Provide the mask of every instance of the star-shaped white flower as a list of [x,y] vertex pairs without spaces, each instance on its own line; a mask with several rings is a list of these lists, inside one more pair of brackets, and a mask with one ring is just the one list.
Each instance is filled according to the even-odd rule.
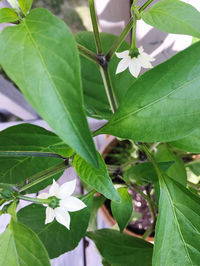
[[59,203],[59,207],[54,208],[54,209],[44,204],[44,206],[47,206],[46,211],[46,217],[45,224],[50,223],[54,220],[54,218],[61,224],[70,229],[70,216],[68,212],[74,212],[82,209],[86,207],[87,207],[83,202],[75,197],[71,196],[75,189],[76,184],[76,180],[74,180],[67,182],[60,186],[59,186],[55,180],[53,180],[53,183],[50,189],[49,188],[49,193],[41,193],[38,197],[38,198],[43,199],[47,199],[47,198],[55,196],[56,198],[60,199]]
[[116,53],[116,56],[121,59],[122,59],[119,63],[117,67],[116,74],[122,72],[128,68],[129,68],[130,73],[135,77],[137,78],[140,72],[142,67],[145,68],[151,68],[153,67],[151,63],[152,62],[156,60],[150,56],[146,53],[144,52],[143,47],[139,47],[141,48],[138,48],[139,55],[136,57],[131,58],[131,57],[129,54],[129,50],[124,51],[120,53]]

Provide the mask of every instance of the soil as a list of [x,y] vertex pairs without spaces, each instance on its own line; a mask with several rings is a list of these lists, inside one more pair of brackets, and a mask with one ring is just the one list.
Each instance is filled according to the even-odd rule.
[[[141,235],[143,235],[148,228],[152,225],[153,221],[148,205],[148,203],[134,188],[130,188],[129,192],[132,197],[133,201],[134,211],[141,214],[141,217],[134,221],[130,222],[127,228],[129,230],[136,234]],[[131,151],[130,150],[131,144],[127,141],[123,141],[119,142],[117,141],[110,147],[114,146],[113,149],[111,148],[105,159],[106,164],[119,165],[119,168],[114,172],[113,177],[113,182],[116,183],[121,184],[126,183],[119,177],[123,175],[122,169],[120,168],[119,161],[119,156],[117,155],[121,154],[123,158],[122,163],[126,161]],[[146,156],[144,153],[140,152],[138,156],[139,156],[140,161],[146,161]],[[110,200],[106,200],[105,205],[111,215],[112,215],[110,204]],[[147,194],[147,192],[148,186],[139,186],[138,188],[143,191],[143,193]],[[151,199],[155,201],[155,197],[151,197],[153,198]],[[154,236],[154,231],[150,236]]]

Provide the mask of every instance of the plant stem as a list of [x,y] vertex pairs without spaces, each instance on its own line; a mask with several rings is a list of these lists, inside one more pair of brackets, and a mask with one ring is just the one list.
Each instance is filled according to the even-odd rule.
[[132,32],[132,38],[131,49],[133,49],[137,48],[136,43],[136,20],[137,22],[135,15],[134,18]]
[[29,197],[28,197],[20,194],[16,196],[16,198],[31,202],[39,204],[48,204],[50,201],[47,199],[41,199]]
[[155,227],[154,222],[146,231],[142,237],[143,240],[144,238],[144,240],[148,237],[150,236],[154,229],[154,225]]
[[80,54],[85,57],[89,60],[99,65],[100,64],[98,58],[98,56],[90,50],[81,45],[77,43],[77,46]]
[[45,157],[60,158],[65,159],[65,158],[58,154],[49,152],[45,152],[29,151],[0,151],[0,157],[28,157],[26,156],[35,157]]
[[158,207],[156,203],[147,195],[140,190],[136,184],[135,185],[131,185],[142,197],[146,199],[150,206],[151,205],[152,207],[152,205],[157,208]]
[[129,33],[133,26],[133,22],[134,20],[132,16],[128,23],[125,27],[121,34],[119,36],[115,41],[110,49],[107,54],[106,57],[107,62],[109,62],[112,58],[115,53],[122,43],[126,37],[128,33]]
[[111,108],[112,113],[115,113],[118,107],[117,101],[112,85],[110,77],[108,70],[108,66],[103,66],[105,67],[100,66],[100,71],[103,81],[104,85],[108,100],[109,104]]
[[89,4],[90,12],[92,23],[94,35],[97,51],[98,54],[103,54],[102,44],[101,43],[99,31],[98,26],[96,14],[94,0],[89,0]]
[[148,0],[141,8],[140,6],[139,12],[141,12],[149,6],[154,0]]
[[66,162],[62,162],[62,163],[56,165],[38,173],[29,178],[28,182],[31,182],[23,186],[19,189],[19,193],[20,192],[24,191],[33,186],[41,182],[58,173],[70,166],[71,165],[67,165]]

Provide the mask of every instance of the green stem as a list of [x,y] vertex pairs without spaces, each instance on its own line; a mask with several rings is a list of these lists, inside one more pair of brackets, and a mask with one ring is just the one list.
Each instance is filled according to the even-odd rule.
[[7,1],[13,9],[15,9],[19,14],[20,12],[20,8],[19,4],[17,0],[7,0]]
[[139,10],[139,12],[141,12],[149,6],[154,0],[148,0]]
[[0,151],[0,157],[28,157],[26,156],[35,157],[45,157],[60,158],[65,159],[65,158],[58,154],[49,152],[45,152],[29,151]]
[[107,62],[109,62],[112,58],[115,53],[122,43],[126,37],[128,33],[129,33],[133,26],[133,20],[134,22],[133,16],[129,21],[127,25],[126,25],[124,29],[117,39],[115,41],[110,49],[107,54],[106,57]]
[[143,240],[144,238],[144,240],[150,236],[154,229],[154,222],[146,231],[142,237]]
[[111,108],[112,113],[115,113],[118,107],[117,101],[112,85],[110,77],[108,70],[108,66],[102,67],[100,65],[100,71],[103,81],[104,85],[108,100],[109,104]]
[[136,43],[136,20],[137,22],[135,15],[134,18],[132,32],[132,38],[131,49],[133,49],[137,48]]
[[27,182],[31,182],[23,186],[19,189],[19,193],[20,192],[24,191],[31,187],[41,182],[58,173],[70,166],[71,165],[67,165],[66,162],[62,162],[62,163],[56,165],[38,173],[34,175],[27,180]]
[[149,205],[153,206],[152,205],[156,208],[158,207],[156,203],[149,197],[139,189],[137,185],[132,185],[132,186],[142,197],[146,199],[149,204]]
[[89,4],[90,12],[92,23],[94,35],[97,51],[98,54],[103,54],[102,44],[101,43],[99,31],[98,26],[96,14],[94,0],[89,0]]
[[89,60],[99,65],[99,63],[98,56],[90,50],[79,44],[77,44],[78,48],[80,54],[85,57]]
[[16,198],[31,202],[38,204],[49,204],[50,202],[51,201],[47,199],[43,199],[28,197],[20,194],[16,196]]

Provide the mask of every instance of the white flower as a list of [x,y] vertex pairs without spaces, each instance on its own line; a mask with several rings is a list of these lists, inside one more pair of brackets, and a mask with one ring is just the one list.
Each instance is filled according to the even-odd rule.
[[116,72],[116,74],[122,72],[128,68],[129,68],[130,73],[135,77],[137,78],[141,70],[141,67],[146,68],[152,68],[152,64],[149,62],[152,62],[156,60],[150,56],[146,53],[144,52],[143,47],[139,47],[141,48],[138,48],[139,55],[136,57],[131,58],[131,57],[129,54],[129,50],[119,53],[116,53],[116,56],[121,59],[122,59],[119,63]]
[[44,206],[47,206],[46,211],[46,217],[45,224],[50,223],[54,220],[54,218],[61,224],[70,229],[70,216],[68,212],[74,212],[82,209],[86,207],[87,207],[83,202],[75,197],[71,196],[75,189],[76,184],[76,180],[73,180],[65,183],[59,187],[59,186],[55,180],[53,180],[53,183],[50,189],[49,188],[49,193],[42,193],[37,197],[41,199],[46,199],[50,197],[54,196],[59,199],[60,199],[59,204],[60,206],[53,209],[45,204]]

